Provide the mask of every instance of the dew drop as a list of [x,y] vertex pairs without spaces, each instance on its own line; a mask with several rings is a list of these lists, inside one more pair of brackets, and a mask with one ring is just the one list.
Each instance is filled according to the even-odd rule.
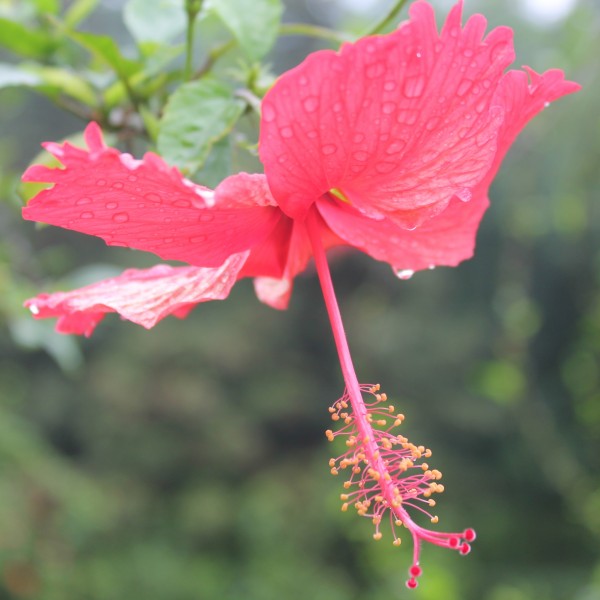
[[118,181],[114,183],[113,183],[112,187],[115,189],[122,189],[124,185],[122,182]]
[[94,218],[94,213],[90,211],[85,211],[80,214],[80,218],[83,219],[90,219]]
[[133,182],[137,181],[137,176],[133,175],[129,175],[128,178],[129,181]]
[[343,108],[343,104],[341,102],[337,102],[333,105],[332,109],[334,113],[339,113],[341,112]]
[[172,237],[168,237],[163,239],[163,243],[168,244],[169,244],[173,243],[174,239]]
[[193,236],[189,238],[189,242],[193,244],[197,244],[205,242],[207,240],[207,236],[205,235],[196,235],[198,236]]
[[175,201],[174,200],[173,205],[174,207],[183,208],[188,208],[192,205],[191,204],[188,200],[183,199],[179,199]]
[[276,112],[274,108],[270,103],[267,103],[262,105],[262,118],[267,122],[272,122],[275,120],[276,116]]
[[362,142],[365,138],[365,135],[362,133],[355,133],[353,137],[353,141],[354,143],[358,143]]
[[440,120],[438,117],[434,117],[430,119],[426,123],[425,127],[428,131],[432,131],[434,130],[438,127]]
[[368,160],[369,156],[370,155],[366,152],[362,151],[358,151],[358,152],[353,153],[353,158],[358,161],[360,162],[364,162]]
[[468,58],[472,57],[474,53],[472,49],[468,48],[467,48],[463,50],[463,56],[464,56]]
[[99,179],[96,181],[96,185],[101,186],[105,186],[107,182],[106,181],[105,179]]
[[454,194],[463,202],[467,202],[471,201],[472,197],[472,193],[469,189],[465,188],[459,190]]
[[402,269],[404,270],[400,270],[396,271],[396,276],[400,279],[405,280],[409,280],[414,274],[414,270],[406,269]]
[[396,103],[392,102],[384,102],[382,106],[382,112],[385,114],[392,114],[396,109]]
[[304,108],[308,113],[312,113],[316,111],[319,107],[319,102],[318,98],[314,96],[311,96],[304,99],[302,103]]
[[117,208],[118,206],[118,202],[117,202],[111,201],[113,202],[108,202],[105,204],[105,208],[109,210],[113,210]]
[[437,267],[433,264],[430,264],[428,267],[429,270],[433,270]]
[[82,197],[76,201],[76,205],[80,205],[78,206],[89,204],[92,202],[91,198],[87,197]]
[[388,155],[393,154],[395,154],[400,152],[405,148],[406,144],[404,141],[400,140],[395,140],[386,148],[386,152]]
[[383,86],[383,89],[386,91],[392,91],[396,89],[397,85],[398,84],[394,81],[386,81]]
[[299,80],[300,85],[304,86],[308,84],[308,80],[306,76],[304,76],[304,75],[300,77]]
[[283,127],[280,131],[281,136],[284,138],[288,139],[293,137],[293,131],[291,127]]
[[115,213],[112,218],[113,221],[117,223],[124,223],[128,221],[129,221],[129,214],[125,212],[121,212],[119,213]]
[[544,103],[544,107],[547,108],[551,105],[551,103],[547,101]]
[[318,137],[318,135],[317,131],[313,130],[309,131],[306,134],[309,139],[314,139]]
[[337,146],[334,144],[326,144],[321,147],[321,152],[325,155],[330,155],[334,154],[337,150]]
[[30,312],[34,315],[38,315],[40,312],[40,310],[38,306],[34,304],[33,304],[29,306],[29,308]]
[[416,98],[421,96],[424,90],[425,86],[425,80],[423,76],[420,75],[415,77],[411,77],[406,80],[403,90],[404,94],[407,98]]
[[200,215],[199,220],[201,222],[209,222],[213,220],[214,219],[214,215],[210,213],[204,213]]
[[144,196],[148,201],[157,203],[161,203],[162,199],[160,195],[156,193],[152,192],[145,194],[145,196]]

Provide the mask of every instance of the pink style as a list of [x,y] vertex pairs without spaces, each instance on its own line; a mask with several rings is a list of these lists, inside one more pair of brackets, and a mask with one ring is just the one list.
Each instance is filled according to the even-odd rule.
[[329,463],[333,473],[348,472],[342,509],[353,506],[359,514],[372,518],[378,540],[383,517],[389,518],[395,545],[400,543],[396,528],[402,526],[411,534],[414,548],[407,586],[413,589],[421,572],[420,553],[422,541],[468,553],[475,534],[471,528],[458,533],[438,533],[418,525],[412,517],[422,511],[433,522],[431,494],[443,491],[439,472],[420,462],[432,452],[391,431],[403,421],[376,386],[358,383],[329,272],[326,251],[333,246],[350,246],[390,265],[399,277],[408,278],[416,271],[442,265],[451,267],[472,256],[479,223],[488,205],[488,189],[508,149],[526,123],[556,99],[580,89],[576,83],[565,81],[562,71],[506,70],[514,59],[511,28],[498,27],[485,36],[486,19],[475,14],[461,27],[462,2],[454,6],[439,34],[430,4],[420,0],[410,6],[410,18],[391,34],[365,38],[334,51],[318,51],[279,78],[263,100],[259,148],[265,174],[240,173],[226,178],[214,191],[192,182],[151,152],[140,161],[104,145],[99,127],[92,122],[84,132],[88,149],[48,142],[44,147],[65,165],[61,170],[32,165],[22,179],[54,184],[37,195],[22,212],[25,219],[43,222],[103,238],[107,243],[151,252],[166,260],[182,261],[190,266],[159,265],[147,270],[128,269],[122,275],[74,291],[40,295],[25,302],[36,318],[58,317],[58,332],[89,335],[109,311],[149,328],[169,314],[183,318],[199,302],[225,298],[238,278],[252,277],[259,300],[281,310],[288,306],[294,278],[314,259],[335,339],[346,388],[343,396],[330,407],[331,417],[343,426],[327,438],[345,437],[347,452]]

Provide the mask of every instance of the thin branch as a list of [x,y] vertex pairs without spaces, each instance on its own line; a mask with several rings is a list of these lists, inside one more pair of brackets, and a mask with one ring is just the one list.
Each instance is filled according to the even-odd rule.
[[398,0],[381,20],[363,34],[363,37],[378,34],[387,27],[387,25],[395,19],[397,15],[404,6],[408,0]]

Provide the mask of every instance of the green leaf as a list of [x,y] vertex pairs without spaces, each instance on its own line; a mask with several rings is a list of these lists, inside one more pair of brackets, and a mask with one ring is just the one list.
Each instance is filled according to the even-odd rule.
[[276,40],[283,8],[280,0],[219,0],[211,5],[213,9],[236,38],[245,54],[256,61],[266,55]]
[[0,45],[14,53],[26,57],[40,59],[46,58],[54,46],[54,42],[50,36],[40,31],[35,31],[21,24],[4,18],[0,18]]
[[125,23],[135,40],[139,43],[150,41],[166,44],[172,41],[185,31],[187,22],[183,0],[128,0],[124,10],[124,17]]
[[41,67],[31,66],[31,73],[38,76],[41,81],[42,85],[48,86],[54,91],[54,95],[66,95],[71,97],[88,106],[96,106],[97,102],[97,98],[93,89],[87,81],[78,75],[68,70],[55,67]]
[[37,10],[41,14],[48,14],[57,15],[60,8],[60,4],[59,0],[33,0],[33,3]]
[[214,188],[232,172],[232,151],[231,142],[229,137],[225,137],[214,144],[201,170],[196,173],[195,179],[203,185]]
[[140,63],[124,57],[115,41],[110,36],[88,33],[71,33],[71,37],[81,45],[97,56],[111,66],[121,79],[127,79],[143,67]]
[[71,4],[71,5],[64,15],[64,23],[69,29],[73,29],[91,13],[95,8],[99,0],[77,0]]
[[202,166],[212,146],[229,133],[243,112],[245,104],[242,100],[234,97],[230,88],[218,81],[209,78],[182,85],[170,98],[161,121],[158,139],[158,151],[169,162],[178,166],[187,172],[193,173]]

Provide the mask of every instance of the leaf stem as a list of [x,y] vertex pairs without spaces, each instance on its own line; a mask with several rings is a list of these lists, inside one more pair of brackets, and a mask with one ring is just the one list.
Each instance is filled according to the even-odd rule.
[[362,37],[378,34],[392,21],[404,6],[407,0],[398,0],[383,18],[367,31],[364,33]]
[[203,0],[186,0],[185,8],[187,16],[186,39],[186,54],[184,72],[184,80],[189,81],[192,77],[192,59],[194,43],[194,26],[195,20],[202,7]]
[[282,36],[297,35],[327,40],[339,44],[353,40],[353,37],[327,28],[304,23],[286,23],[279,26],[279,34]]

